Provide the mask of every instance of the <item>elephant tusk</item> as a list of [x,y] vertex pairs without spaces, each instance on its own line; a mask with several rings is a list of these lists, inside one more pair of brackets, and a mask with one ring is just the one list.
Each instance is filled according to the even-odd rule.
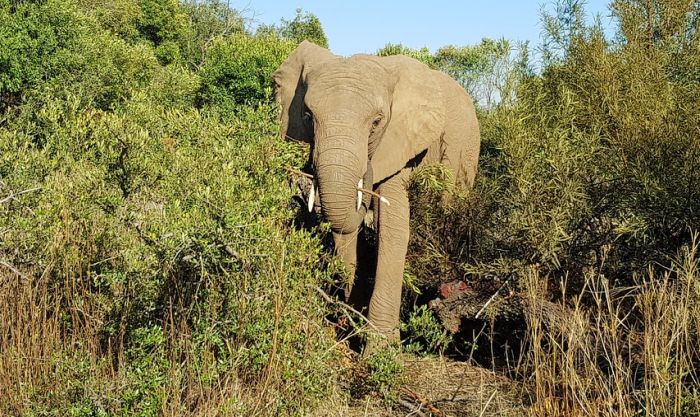
[[362,203],[363,193],[361,190],[363,185],[363,179],[360,179],[357,186],[358,190],[357,191],[357,196],[356,211],[359,211],[360,208]]
[[310,213],[313,212],[316,191],[315,193],[315,183],[312,181],[311,187],[309,192],[308,203],[308,210]]
[[366,189],[362,188],[357,190],[359,191],[357,192],[361,192],[369,194],[376,197],[383,203],[390,206],[390,202],[387,198],[380,195],[380,194],[373,191]]

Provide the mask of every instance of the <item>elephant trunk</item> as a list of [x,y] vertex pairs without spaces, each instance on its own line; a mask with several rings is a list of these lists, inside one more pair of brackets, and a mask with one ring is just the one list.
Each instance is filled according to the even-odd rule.
[[315,162],[322,213],[331,224],[331,228],[334,232],[344,234],[351,233],[357,230],[363,221],[370,202],[370,196],[365,193],[361,193],[358,188],[372,188],[372,170],[367,158],[366,143],[363,150],[362,142],[343,135],[336,135],[335,137],[327,136],[321,140],[317,140],[318,148]]

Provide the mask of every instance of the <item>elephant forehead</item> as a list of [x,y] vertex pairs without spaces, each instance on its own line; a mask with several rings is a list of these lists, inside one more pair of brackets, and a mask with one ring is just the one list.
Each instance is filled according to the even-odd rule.
[[323,116],[326,118],[333,118],[354,117],[360,115],[366,115],[376,109],[381,107],[385,100],[374,91],[364,88],[358,88],[352,85],[342,84],[329,87],[309,87],[305,100],[307,106],[318,116]]
[[373,62],[353,59],[343,59],[326,62],[310,71],[307,80],[312,83],[315,82],[333,84],[356,84],[362,87],[367,87],[376,88],[384,86],[390,82],[390,78],[385,70]]
[[358,116],[358,112],[352,109],[348,108],[339,108],[327,113],[325,119],[330,122],[339,121],[349,120],[354,119]]

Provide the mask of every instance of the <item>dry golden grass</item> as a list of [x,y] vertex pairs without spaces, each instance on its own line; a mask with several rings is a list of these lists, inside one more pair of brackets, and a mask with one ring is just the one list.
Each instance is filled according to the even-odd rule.
[[480,367],[442,357],[428,357],[422,358],[406,355],[401,358],[406,368],[401,378],[401,385],[393,399],[389,401],[376,395],[367,395],[358,399],[347,399],[340,396],[331,397],[312,415],[316,417],[372,417],[425,416],[429,415],[463,417],[520,416],[525,413],[522,396],[525,392],[522,385],[507,378]]
[[700,273],[698,262],[699,243],[697,237],[685,252],[675,260],[669,268],[659,272],[650,269],[647,275],[637,279],[637,285],[629,288],[614,288],[603,275],[587,274],[582,290],[576,294],[567,294],[562,284],[561,300],[558,304],[560,320],[552,320],[541,306],[547,280],[532,269],[524,284],[527,295],[527,346],[520,360],[519,369],[526,382],[532,386],[534,401],[529,413],[536,416],[639,416],[688,416],[700,409],[700,343]]
[[[124,405],[119,399],[129,384],[126,368],[125,349],[123,344],[105,346],[99,332],[101,321],[91,313],[91,293],[76,281],[73,285],[62,285],[63,292],[55,291],[44,274],[35,274],[30,271],[21,271],[2,261],[0,265],[0,386],[0,416],[33,415],[36,411],[54,415],[63,415],[75,406],[74,399],[82,397],[91,398],[94,406],[113,411],[121,410]],[[190,416],[195,417],[233,415],[275,415],[275,387],[284,383],[273,369],[263,384],[245,385],[233,371],[213,384],[205,378],[217,364],[214,346],[208,346],[204,350],[195,348],[192,342],[192,330],[183,319],[176,323],[171,316],[165,320],[164,332],[167,336],[167,359],[169,366],[161,394],[168,400],[163,402],[158,414],[164,416]]]

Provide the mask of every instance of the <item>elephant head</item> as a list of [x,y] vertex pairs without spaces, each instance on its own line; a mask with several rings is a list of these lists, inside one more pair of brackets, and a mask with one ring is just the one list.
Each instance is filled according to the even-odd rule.
[[398,172],[439,138],[445,122],[445,108],[441,90],[436,84],[429,68],[416,60],[401,56],[379,58],[368,55],[358,55],[348,58],[335,56],[325,49],[306,41],[298,47],[273,75],[276,97],[281,108],[281,134],[286,137],[312,143],[312,160],[315,170],[322,211],[335,233],[348,233],[357,230],[364,217],[370,197],[357,192],[358,187],[370,189]]

